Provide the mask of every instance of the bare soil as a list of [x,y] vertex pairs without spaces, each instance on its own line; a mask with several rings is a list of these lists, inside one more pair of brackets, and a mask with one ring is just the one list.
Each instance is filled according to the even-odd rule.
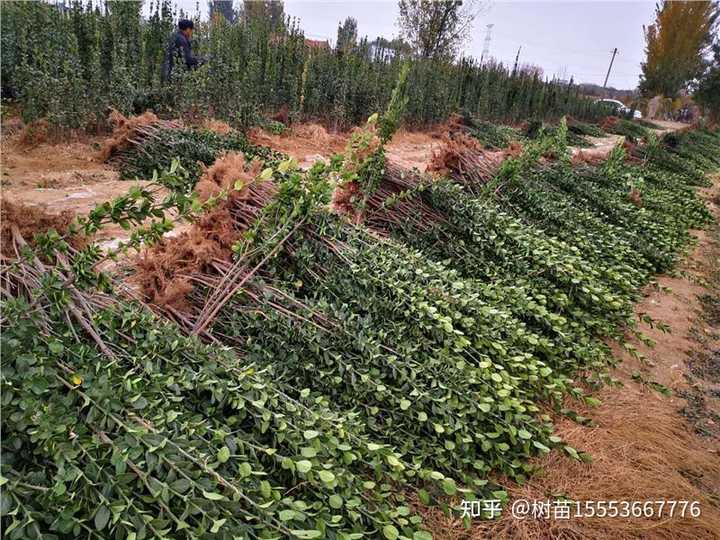
[[[118,172],[100,161],[98,152],[105,139],[101,137],[89,137],[65,144],[53,143],[23,144],[21,133],[3,137],[0,147],[2,176],[0,193],[3,200],[38,208],[52,214],[59,214],[65,211],[71,211],[78,214],[86,214],[98,204],[110,200],[126,193],[134,182],[120,181]],[[118,227],[103,229],[99,239],[125,238],[130,234]],[[149,182],[139,181],[142,186]]]

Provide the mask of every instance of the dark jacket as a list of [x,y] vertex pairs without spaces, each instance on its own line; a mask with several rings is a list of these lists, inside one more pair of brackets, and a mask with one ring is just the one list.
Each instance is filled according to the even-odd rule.
[[162,69],[161,77],[163,81],[169,81],[174,65],[176,61],[184,63],[186,69],[189,70],[195,68],[201,63],[199,59],[192,54],[191,43],[185,35],[178,30],[173,35],[169,41],[166,48]]

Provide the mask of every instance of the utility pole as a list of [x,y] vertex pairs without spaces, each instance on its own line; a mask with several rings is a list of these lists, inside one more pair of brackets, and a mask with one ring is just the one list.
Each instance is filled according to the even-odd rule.
[[617,46],[613,51],[611,60],[605,79],[603,86],[603,88],[607,88],[606,87],[611,70],[611,69],[613,65],[614,59],[618,51]]
[[519,46],[518,51],[516,55],[513,71],[513,73],[517,73],[518,64],[519,62],[519,58],[522,46]]

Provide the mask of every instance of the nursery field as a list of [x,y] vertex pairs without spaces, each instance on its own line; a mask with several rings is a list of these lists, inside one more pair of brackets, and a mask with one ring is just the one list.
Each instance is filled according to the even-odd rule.
[[[465,114],[424,132],[397,131],[405,97],[402,77],[385,112],[349,133],[334,135],[317,125],[297,124],[280,133],[235,131],[219,121],[193,125],[152,115],[116,116],[113,134],[61,144],[27,139],[27,128],[3,140],[2,253],[2,524],[6,538],[551,538],[715,538],[720,529],[717,383],[720,292],[717,171],[720,166],[720,132],[704,127],[653,132],[627,120],[498,125]],[[510,512],[516,500],[683,500],[697,503],[698,514],[518,520]],[[482,501],[478,515],[462,517],[469,501]]]
[[[27,126],[3,139],[1,292],[2,296],[2,524],[4,538],[386,538],[716,538],[720,527],[718,344],[720,333],[720,225],[720,130],[706,126],[649,128],[614,116],[592,123],[572,118],[502,125],[465,113],[421,132],[398,130],[407,104],[407,70],[402,70],[385,107],[353,131],[337,134],[310,123],[241,132],[220,121],[185,122],[147,112],[130,118],[113,112],[114,132],[71,142],[43,141]],[[512,515],[517,501],[569,501],[575,510],[588,501],[687,501],[687,513],[557,518]],[[474,500],[480,512],[464,516]]]

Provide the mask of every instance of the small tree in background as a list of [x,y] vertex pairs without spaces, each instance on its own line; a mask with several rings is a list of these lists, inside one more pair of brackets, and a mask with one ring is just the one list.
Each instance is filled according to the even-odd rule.
[[357,20],[351,17],[345,19],[342,25],[338,25],[337,35],[336,50],[344,52],[351,50],[355,47],[358,37]]
[[272,30],[279,30],[284,28],[285,22],[284,2],[280,0],[243,0],[243,16],[248,23],[262,22],[266,22]]
[[708,110],[712,119],[717,122],[720,121],[720,38],[717,38],[713,46],[713,57],[706,70],[698,82],[694,98],[696,102]]
[[402,37],[411,43],[420,57],[427,58],[454,57],[462,44],[468,36],[473,23],[479,12],[479,3],[475,0],[468,0],[464,2],[460,0],[399,0],[399,7],[400,11],[398,23]]
[[220,15],[224,17],[231,24],[235,22],[237,18],[237,14],[233,7],[233,0],[208,0],[208,9],[211,20],[213,16]]
[[674,97],[692,81],[703,73],[706,63],[704,57],[711,45],[719,13],[717,3],[710,1],[662,1],[656,8],[656,21],[645,29],[646,51],[646,60],[642,65],[640,90],[643,95],[650,96],[659,94]]

